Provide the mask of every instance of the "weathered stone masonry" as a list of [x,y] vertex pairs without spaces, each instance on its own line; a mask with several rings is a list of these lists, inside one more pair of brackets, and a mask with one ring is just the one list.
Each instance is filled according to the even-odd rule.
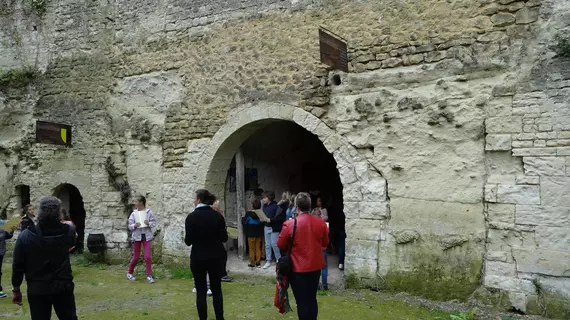
[[[564,0],[344,1],[247,1],[243,2],[125,1],[110,3],[68,1],[48,2],[44,13],[17,1],[0,2],[0,75],[27,67],[39,71],[18,86],[0,81],[0,156],[6,165],[0,168],[0,207],[10,213],[18,209],[16,186],[29,184],[34,201],[66,182],[75,185],[82,193],[87,213],[87,233],[106,233],[111,256],[123,259],[129,252],[124,196],[127,191],[145,193],[161,222],[157,233],[156,256],[168,261],[187,261],[187,249],[182,243],[182,219],[192,208],[191,191],[204,186],[222,194],[226,171],[235,151],[248,136],[272,121],[292,121],[316,135],[335,159],[342,182],[348,231],[346,284],[385,287],[438,298],[466,298],[481,286],[506,292],[510,306],[524,311],[541,312],[539,305],[564,305],[570,296],[567,284],[569,217],[567,159],[570,147],[570,60],[559,51],[557,37],[570,34],[570,5]],[[319,64],[317,29],[322,25],[349,40],[350,74],[337,73]],[[73,124],[73,148],[68,149],[32,143],[35,119]],[[333,86],[332,75],[338,74],[342,83]],[[494,296],[480,288],[476,297]],[[566,308],[550,308],[564,315]]]

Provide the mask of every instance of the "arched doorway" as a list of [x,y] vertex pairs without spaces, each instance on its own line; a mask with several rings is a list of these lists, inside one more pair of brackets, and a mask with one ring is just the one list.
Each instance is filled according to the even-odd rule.
[[58,197],[62,202],[62,208],[68,212],[72,221],[75,225],[78,238],[75,252],[82,253],[84,246],[86,213],[82,196],[78,188],[71,184],[62,184],[55,188],[54,192],[54,196]]
[[[390,265],[389,256],[382,257],[382,264],[379,263],[380,242],[387,239],[390,214],[385,178],[341,135],[311,113],[294,106],[264,102],[254,106],[249,105],[233,110],[227,117],[226,122],[211,139],[207,138],[189,141],[187,159],[191,159],[187,165],[193,176],[192,181],[188,181],[181,175],[173,182],[186,186],[182,190],[183,194],[190,194],[197,188],[205,187],[218,195],[224,194],[226,188],[227,176],[237,150],[251,137],[265,128],[285,122],[293,124],[314,136],[336,164],[336,170],[341,184],[347,235],[345,271],[360,278],[374,278],[387,272],[386,266]],[[383,266],[381,271],[379,265]]]

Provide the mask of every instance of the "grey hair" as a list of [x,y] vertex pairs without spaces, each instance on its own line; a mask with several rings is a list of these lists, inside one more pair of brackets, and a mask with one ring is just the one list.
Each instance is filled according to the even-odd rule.
[[311,198],[309,194],[305,192],[300,192],[302,193],[297,194],[295,198],[295,204],[300,211],[304,213],[309,212],[311,207]]
[[61,217],[61,201],[57,197],[51,196],[46,196],[48,197],[43,197],[40,201],[38,210],[37,215],[38,223],[41,225],[55,225],[60,223]]

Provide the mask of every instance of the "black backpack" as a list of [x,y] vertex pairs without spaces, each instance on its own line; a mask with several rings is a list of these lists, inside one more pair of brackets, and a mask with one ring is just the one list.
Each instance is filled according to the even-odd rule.
[[289,247],[287,254],[285,254],[278,260],[277,265],[277,272],[279,275],[286,276],[290,276],[293,271],[293,262],[290,256],[293,248],[295,235],[297,226],[297,218],[294,218],[294,227],[291,240],[291,244]]

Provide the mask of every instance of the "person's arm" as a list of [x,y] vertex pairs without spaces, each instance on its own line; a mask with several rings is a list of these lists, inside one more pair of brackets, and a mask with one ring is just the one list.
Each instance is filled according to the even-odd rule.
[[285,223],[283,226],[282,231],[281,231],[277,240],[277,245],[281,251],[287,251],[289,246],[290,232],[289,227],[289,223]]
[[219,227],[219,233],[220,241],[224,243],[228,241],[228,234],[225,220],[223,216],[222,215],[220,221],[219,219],[219,224],[218,229]]
[[189,246],[191,246],[193,242],[192,239],[193,232],[192,228],[193,228],[192,224],[193,224],[192,218],[192,214],[189,214],[186,219],[185,222],[185,236],[184,240],[186,245]]
[[326,208],[322,208],[321,211],[322,219],[326,222],[328,222],[329,218],[328,216],[328,212]]
[[131,232],[132,231],[135,229],[135,220],[134,213],[131,213],[130,217],[129,215],[128,224],[128,228]]
[[152,229],[156,228],[157,224],[157,222],[154,215],[153,214],[151,209],[148,209],[148,213],[149,227]]
[[13,259],[12,268],[12,285],[14,291],[19,291],[24,278],[26,262],[25,247],[27,238],[29,235],[29,231],[24,230],[17,239],[13,254],[12,261]]

